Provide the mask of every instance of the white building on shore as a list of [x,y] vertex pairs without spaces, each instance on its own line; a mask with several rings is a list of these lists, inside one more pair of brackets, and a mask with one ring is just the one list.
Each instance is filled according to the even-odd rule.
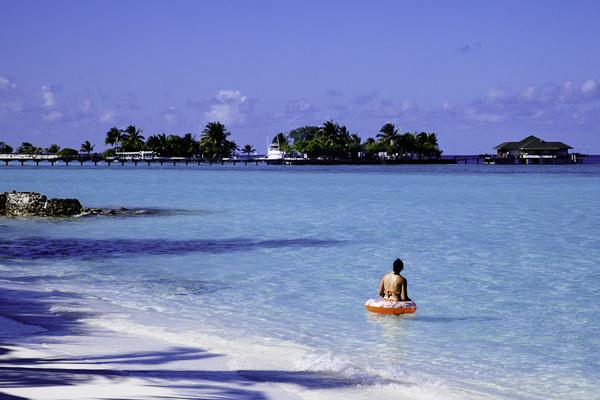
[[133,152],[115,152],[116,158],[124,160],[150,160],[154,159],[154,152],[152,151],[135,151]]
[[59,158],[59,156],[55,154],[15,154],[9,153],[11,154],[0,154],[0,159],[4,159],[25,160],[54,160]]

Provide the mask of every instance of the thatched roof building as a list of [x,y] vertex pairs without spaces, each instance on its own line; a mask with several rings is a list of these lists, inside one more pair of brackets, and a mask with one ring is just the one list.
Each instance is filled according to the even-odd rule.
[[569,157],[568,149],[572,149],[572,147],[562,142],[547,142],[535,136],[531,135],[518,142],[504,142],[495,147],[498,158],[526,158],[524,159],[556,158]]

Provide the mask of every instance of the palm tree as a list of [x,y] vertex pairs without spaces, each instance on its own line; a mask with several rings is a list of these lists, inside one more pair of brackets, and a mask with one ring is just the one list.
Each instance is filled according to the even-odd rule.
[[382,144],[378,141],[371,137],[369,137],[369,139],[368,137],[362,146],[361,146],[363,151],[365,152],[368,158],[376,158],[379,152],[382,151]]
[[412,133],[408,132],[402,135],[399,135],[398,145],[400,156],[404,158],[408,155],[411,159],[416,151],[416,141],[415,137]]
[[13,148],[9,145],[4,142],[1,142],[0,140],[0,154],[10,154],[13,152]]
[[165,157],[172,156],[172,140],[170,139],[172,135],[168,136],[163,133],[157,135],[153,135],[149,137],[146,143],[147,147],[161,157]]
[[287,136],[283,133],[281,132],[274,136],[274,137],[272,141],[272,144],[278,144],[279,149],[282,151],[287,151],[289,148],[289,140]]
[[217,121],[215,121],[207,124],[204,129],[200,139],[200,148],[205,156],[211,159],[214,159],[228,157],[236,150],[237,146],[234,142],[227,139],[230,135],[230,133],[223,124]]
[[313,139],[318,132],[320,128],[317,126],[305,126],[293,129],[288,133],[288,137],[295,143],[299,141],[303,141],[305,142]]
[[181,149],[180,151],[182,156],[188,157],[192,157],[196,155],[199,151],[199,143],[196,139],[191,133],[186,133],[181,139]]
[[42,150],[43,149],[39,148],[28,142],[23,142],[17,149],[17,153],[20,154],[37,154],[41,152]]
[[229,157],[236,154],[237,151],[239,151],[239,147],[235,142],[231,141],[227,141],[227,142],[225,145],[225,157]]
[[248,159],[249,157],[250,159],[250,154],[255,152],[256,150],[252,145],[248,144],[247,144],[242,148],[242,152],[246,154]]
[[144,137],[145,136],[141,135],[142,131],[141,129],[137,129],[134,125],[130,125],[123,131],[123,135],[121,138],[122,144],[123,142],[123,147],[130,151],[136,151],[142,148],[144,144]]
[[60,150],[60,146],[57,144],[52,144],[46,149],[46,153],[47,152],[51,154],[55,154],[59,152]]
[[88,157],[89,156],[92,150],[93,152],[95,145],[91,144],[92,143],[87,140],[81,144],[80,151],[85,152],[87,152]]
[[[345,158],[352,157],[352,153],[360,151],[356,148],[356,144],[360,145],[360,138],[356,135],[350,133],[346,126],[340,126],[337,135],[339,144],[338,148],[339,152],[338,156]],[[355,142],[358,137],[358,143]]]
[[431,133],[422,132],[415,135],[415,149],[419,159],[428,158],[434,158],[439,159],[442,153],[439,148],[436,133]]
[[388,152],[388,156],[397,153],[397,148],[399,136],[398,131],[393,123],[387,123],[380,129],[380,133],[376,135],[376,136],[385,147],[387,152]]
[[161,152],[162,154],[160,143],[159,135],[152,135],[147,138],[146,145],[147,148],[155,153],[160,156],[162,156]]
[[105,144],[110,146],[113,147],[118,143],[120,143],[122,138],[122,131],[115,127],[113,127],[106,133]]
[[329,158],[331,158],[338,153],[338,148],[341,143],[340,130],[340,126],[333,121],[326,121],[323,125],[319,130],[319,136],[321,137],[324,148],[325,155]]
[[350,158],[358,158],[361,150],[361,138],[356,134],[350,134],[346,145],[346,149],[348,154]]
[[333,121],[326,121],[320,129],[319,132],[326,140],[332,143],[336,142],[339,131],[339,125]]

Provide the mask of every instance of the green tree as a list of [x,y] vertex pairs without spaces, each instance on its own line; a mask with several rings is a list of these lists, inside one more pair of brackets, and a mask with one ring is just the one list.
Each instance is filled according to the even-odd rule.
[[362,150],[364,151],[367,158],[377,158],[379,153],[383,151],[384,151],[383,146],[380,142],[371,137],[368,137],[362,146]]
[[318,132],[320,128],[317,126],[304,126],[297,128],[293,129],[288,133],[288,137],[295,143],[299,141],[308,141],[314,138]]
[[121,143],[123,131],[115,127],[112,127],[106,134],[105,140],[105,144],[110,146],[114,148],[116,145]]
[[200,140],[200,148],[203,155],[212,160],[229,157],[234,153],[237,148],[235,142],[228,140],[230,133],[222,123],[215,121],[207,124],[202,133]]
[[435,133],[430,133],[422,132],[418,134],[417,133],[415,142],[416,142],[415,148],[418,158],[421,159],[427,158],[428,159],[439,159],[442,153],[438,146],[437,137]]
[[271,143],[274,144],[278,144],[279,150],[285,152],[290,151],[290,147],[289,140],[286,134],[281,132],[274,136]]
[[86,141],[82,143],[80,147],[80,151],[85,152],[86,152],[89,157],[90,153],[94,150],[95,145],[91,144],[92,143],[87,140]]
[[10,154],[13,152],[13,148],[9,145],[4,142],[0,142],[0,154]]
[[196,139],[191,133],[187,133],[181,138],[180,145],[180,152],[181,156],[190,158],[196,156],[199,152],[199,143]]
[[437,139],[437,135],[434,133],[429,133],[428,136],[428,148],[427,155],[429,158],[433,158],[438,159],[440,158],[443,152],[439,149],[439,145]]
[[411,158],[414,156],[416,149],[416,138],[412,133],[408,132],[399,136],[399,152],[402,158]]
[[388,157],[394,157],[398,153],[398,149],[399,137],[398,131],[393,123],[387,123],[380,128],[380,133],[376,135],[380,142],[383,146],[384,150],[388,155]]
[[247,155],[247,158],[250,158],[250,154],[254,153],[257,150],[250,144],[246,144],[242,149],[241,151]]
[[338,138],[339,144],[336,146],[339,152],[338,157],[346,159],[350,159],[357,158],[361,148],[360,144],[361,140],[359,136],[355,134],[350,134],[349,130],[344,126],[340,126],[338,130]]
[[292,147],[292,151],[294,151],[302,154],[306,154],[312,158],[315,145],[314,140],[318,133],[320,128],[317,126],[306,126],[293,129],[288,133],[288,137],[293,141]]
[[123,135],[121,137],[122,147],[123,151],[138,151],[142,149],[144,145],[144,136],[141,134],[143,130],[136,128],[136,125],[130,125],[123,131]]
[[360,144],[361,140],[359,136],[355,134],[351,134],[345,126],[341,126],[332,120],[324,122],[321,127],[311,126],[307,126],[291,130],[288,135],[289,139],[293,140],[293,144],[289,147],[295,152],[306,154],[310,158],[345,159],[358,157],[361,149]]
[[163,133],[159,135],[153,135],[148,138],[145,148],[146,148],[154,152],[161,157],[185,157],[189,158],[194,157],[199,154],[199,143],[194,136],[190,132],[182,136],[174,134],[168,136]]
[[114,148],[110,148],[112,149],[108,149],[103,152],[103,157],[106,158],[113,158],[116,156],[116,152]]
[[47,152],[51,154],[55,154],[60,150],[60,146],[56,144],[52,144],[46,149],[46,153]]
[[28,142],[23,142],[19,147],[17,150],[18,155],[19,154],[36,154],[41,152],[41,148],[39,148],[35,146]]
[[160,157],[167,157],[171,156],[170,151],[170,141],[166,134],[162,133],[158,135],[153,135],[149,136],[146,143],[146,147]]
[[336,157],[342,152],[343,146],[342,138],[340,134],[340,126],[335,122],[330,120],[325,122],[318,131],[317,138],[320,142],[321,152],[322,150],[322,155],[330,159]]
[[68,158],[77,156],[79,154],[78,151],[72,148],[64,148],[62,149],[56,153],[59,156]]
[[361,138],[356,134],[350,134],[348,139],[346,143],[346,150],[349,157],[349,158],[353,159],[357,159],[358,158],[362,148],[361,143]]

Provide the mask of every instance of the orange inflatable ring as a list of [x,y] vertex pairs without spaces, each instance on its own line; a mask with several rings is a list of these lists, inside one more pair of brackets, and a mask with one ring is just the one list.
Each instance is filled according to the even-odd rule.
[[417,308],[416,304],[411,301],[399,301],[397,302],[379,299],[368,299],[365,304],[365,308],[369,311],[376,313],[383,314],[391,314],[395,315],[400,314],[406,314],[415,313]]

